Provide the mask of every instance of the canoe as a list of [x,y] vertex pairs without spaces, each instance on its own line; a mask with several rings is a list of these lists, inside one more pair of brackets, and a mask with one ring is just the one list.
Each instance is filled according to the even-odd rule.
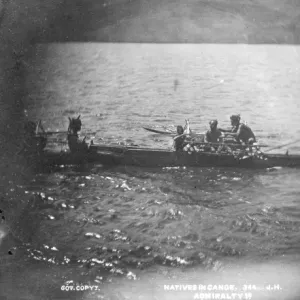
[[269,168],[277,166],[282,167],[300,167],[300,155],[270,154],[264,154],[262,158],[255,156],[237,157],[228,153],[224,153],[220,154],[208,152],[195,152],[189,153],[185,151],[177,152],[171,150],[147,148],[109,145],[92,145],[86,153],[71,153],[68,151],[44,151],[40,158],[42,165],[70,165],[88,163],[96,163],[104,165],[129,165],[143,167],[169,167],[180,166],[203,167],[227,167],[250,168],[258,169]]

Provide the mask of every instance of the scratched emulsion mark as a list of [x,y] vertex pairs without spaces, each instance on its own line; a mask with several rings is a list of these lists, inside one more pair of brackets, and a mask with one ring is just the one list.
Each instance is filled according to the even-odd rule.
[[[6,228],[4,227],[6,227],[5,220],[4,212],[1,208],[0,211],[1,220],[0,225],[0,248],[4,239],[7,235],[7,233],[8,233]],[[14,253],[13,254],[13,249],[9,249],[7,253],[9,255],[13,255]]]
[[3,224],[5,220],[5,216],[3,215],[3,211],[1,208],[0,210],[1,221],[0,226],[0,247],[1,245],[3,240],[6,235],[6,232],[3,225],[1,224]]
[[[3,242],[8,233],[5,222],[5,218],[4,213],[2,209],[0,209],[0,214],[1,218],[0,225],[0,253],[2,253],[1,249],[2,247]],[[7,266],[10,263],[8,259],[9,259],[8,255],[12,255],[13,253],[11,249],[9,249],[7,253],[0,254],[0,269],[2,265],[3,266]]]

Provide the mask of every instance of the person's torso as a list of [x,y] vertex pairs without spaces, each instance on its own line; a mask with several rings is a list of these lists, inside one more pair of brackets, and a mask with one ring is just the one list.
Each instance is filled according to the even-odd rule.
[[86,150],[87,148],[87,147],[86,143],[80,140],[78,135],[76,134],[68,134],[68,145],[71,152],[78,151]]
[[250,138],[253,138],[255,141],[255,136],[253,132],[250,127],[246,125],[243,123],[241,123],[237,129],[237,131],[240,130],[240,133],[238,137],[237,138],[243,142],[247,143]]
[[216,129],[218,130],[212,131],[210,130],[206,132],[207,141],[213,143],[217,143],[222,134],[220,130]]
[[184,146],[185,142],[185,136],[180,136],[182,137],[178,137],[175,141],[175,149],[178,150],[182,150]]

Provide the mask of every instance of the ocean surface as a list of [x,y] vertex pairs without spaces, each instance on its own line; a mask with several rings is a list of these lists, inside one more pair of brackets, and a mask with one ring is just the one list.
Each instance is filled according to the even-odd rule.
[[[9,299],[201,299],[201,287],[210,284],[225,284],[234,285],[243,298],[220,298],[220,299],[299,299],[300,259],[300,201],[300,170],[280,168],[259,171],[224,168],[172,168],[146,169],[131,167],[105,168],[99,164],[77,167],[62,167],[52,172],[42,172],[29,177],[22,185],[13,187],[11,192],[32,199],[31,210],[26,214],[23,229],[31,237],[24,242],[17,229],[10,232],[16,239],[12,244],[14,255],[1,261],[5,270],[18,267],[18,272],[6,274],[6,281],[2,280],[0,293]],[[171,137],[146,132],[142,127],[149,126],[162,130],[173,129],[189,118],[192,130],[202,132],[206,130],[211,119],[217,119],[223,128],[230,126],[229,116],[238,112],[257,135],[260,142],[272,147],[300,139],[299,74],[300,48],[296,46],[132,44],[71,43],[62,44],[39,45],[40,49],[47,51],[47,59],[41,57],[39,64],[32,68],[31,61],[27,62],[28,80],[26,84],[30,93],[25,97],[32,102],[27,111],[29,118],[41,118],[45,128],[51,130],[67,130],[68,118],[80,115],[83,123],[82,135],[97,142],[118,143],[162,148],[171,147]],[[81,292],[63,291],[60,287],[67,284],[97,285],[98,291],[87,289]],[[49,141],[49,147],[66,147],[66,136],[62,134]],[[300,153],[299,143],[289,147],[289,153]],[[198,289],[190,291],[182,289],[195,284]],[[284,153],[288,148],[282,148],[273,152]],[[180,285],[176,291],[168,285]]]

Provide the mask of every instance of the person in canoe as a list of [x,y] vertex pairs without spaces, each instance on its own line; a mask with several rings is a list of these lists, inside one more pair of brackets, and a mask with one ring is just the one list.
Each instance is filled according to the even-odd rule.
[[88,148],[88,144],[85,141],[86,137],[85,136],[83,140],[80,140],[78,133],[81,129],[82,125],[80,115],[76,118],[72,118],[72,120],[69,116],[69,124],[67,136],[68,144],[69,148],[72,153],[83,151],[87,151],[89,147]]
[[243,124],[240,120],[240,115],[233,115],[230,117],[232,128],[233,129],[229,130],[220,129],[220,131],[225,133],[225,136],[231,136],[235,138],[235,139],[238,143],[242,143],[247,145],[251,145],[256,142],[256,138],[253,132],[249,126],[244,123]]
[[177,126],[177,136],[175,136],[173,140],[173,144],[175,151],[183,151],[183,150],[188,143],[186,140],[186,138],[187,134],[184,131],[184,129],[181,125]]
[[222,131],[217,128],[218,124],[218,122],[217,120],[213,120],[209,122],[210,129],[206,132],[205,137],[205,142],[210,143],[219,143],[223,141],[222,137],[223,137]]
[[[206,132],[205,137],[205,142],[209,144],[212,143],[211,147],[209,147],[212,152],[213,151],[216,151],[217,149],[220,151],[222,147],[220,149],[220,145],[218,148],[218,145],[214,145],[215,144],[219,143],[223,143],[223,134],[219,128],[218,130],[218,121],[216,120],[211,120],[209,123],[210,129]],[[207,150],[209,149],[205,149]]]
[[31,121],[27,121],[24,125],[24,134],[23,147],[21,151],[21,152],[25,151],[27,153],[33,153],[38,154],[42,153],[42,152],[46,146],[47,142],[47,139],[45,131],[40,120],[38,123]]
[[177,136],[174,137],[173,142],[174,147],[175,151],[186,151],[191,152],[195,151],[193,144],[193,134],[190,128],[189,120],[185,120],[186,123],[184,129],[181,125],[177,126]]

